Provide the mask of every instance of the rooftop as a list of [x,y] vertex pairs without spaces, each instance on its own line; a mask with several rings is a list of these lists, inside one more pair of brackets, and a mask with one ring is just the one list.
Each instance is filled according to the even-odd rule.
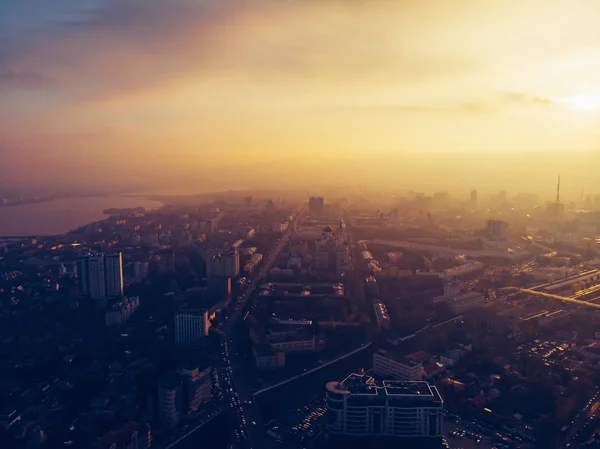
[[339,394],[362,395],[380,396],[397,397],[415,397],[415,396],[432,398],[438,394],[436,389],[431,387],[427,382],[415,381],[397,381],[393,380],[377,381],[371,376],[358,374],[350,374],[347,378],[340,382],[329,382],[326,387],[328,391]]

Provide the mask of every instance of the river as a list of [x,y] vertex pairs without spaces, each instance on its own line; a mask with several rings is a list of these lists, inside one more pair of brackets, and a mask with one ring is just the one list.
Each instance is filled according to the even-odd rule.
[[108,196],[101,197],[61,198],[44,202],[23,204],[15,206],[0,207],[0,236],[43,235],[52,235],[64,233],[86,224],[108,218],[102,211],[109,208],[131,208],[135,207],[158,208],[163,204],[145,197]]

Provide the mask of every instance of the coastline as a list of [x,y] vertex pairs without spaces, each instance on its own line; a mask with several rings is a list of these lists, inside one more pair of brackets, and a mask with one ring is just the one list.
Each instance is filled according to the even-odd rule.
[[116,209],[133,209],[139,207],[146,209],[157,209],[164,206],[164,202],[158,201],[148,196],[142,195],[128,198],[121,195],[79,195],[75,196],[45,198],[43,202],[39,200],[8,205],[0,208],[0,238],[4,239],[36,237],[52,237],[69,235],[91,224],[101,222],[109,218],[111,214],[103,213],[107,210]]

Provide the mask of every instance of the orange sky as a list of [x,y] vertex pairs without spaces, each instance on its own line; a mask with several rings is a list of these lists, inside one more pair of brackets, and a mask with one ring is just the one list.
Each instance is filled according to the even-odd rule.
[[352,183],[358,176],[363,184],[425,188],[429,186],[536,191],[551,194],[557,173],[562,172],[566,192],[600,191],[597,174],[600,161],[600,3],[595,0],[418,0],[410,1],[376,0],[288,0],[284,1],[162,0],[61,0],[50,6],[41,0],[29,2],[7,0],[0,5],[0,162],[1,176],[13,183],[100,184],[133,177],[151,180],[206,180],[221,176],[222,183],[235,187],[281,183],[304,186],[313,182]]

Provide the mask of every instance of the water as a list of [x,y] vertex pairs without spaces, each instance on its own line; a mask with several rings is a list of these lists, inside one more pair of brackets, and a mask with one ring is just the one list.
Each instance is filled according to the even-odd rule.
[[108,218],[102,211],[109,208],[131,208],[135,207],[158,208],[163,204],[144,197],[130,197],[108,196],[106,197],[69,198],[51,200],[46,202],[25,204],[7,207],[0,207],[0,236],[43,235],[51,235],[64,233],[86,224]]

